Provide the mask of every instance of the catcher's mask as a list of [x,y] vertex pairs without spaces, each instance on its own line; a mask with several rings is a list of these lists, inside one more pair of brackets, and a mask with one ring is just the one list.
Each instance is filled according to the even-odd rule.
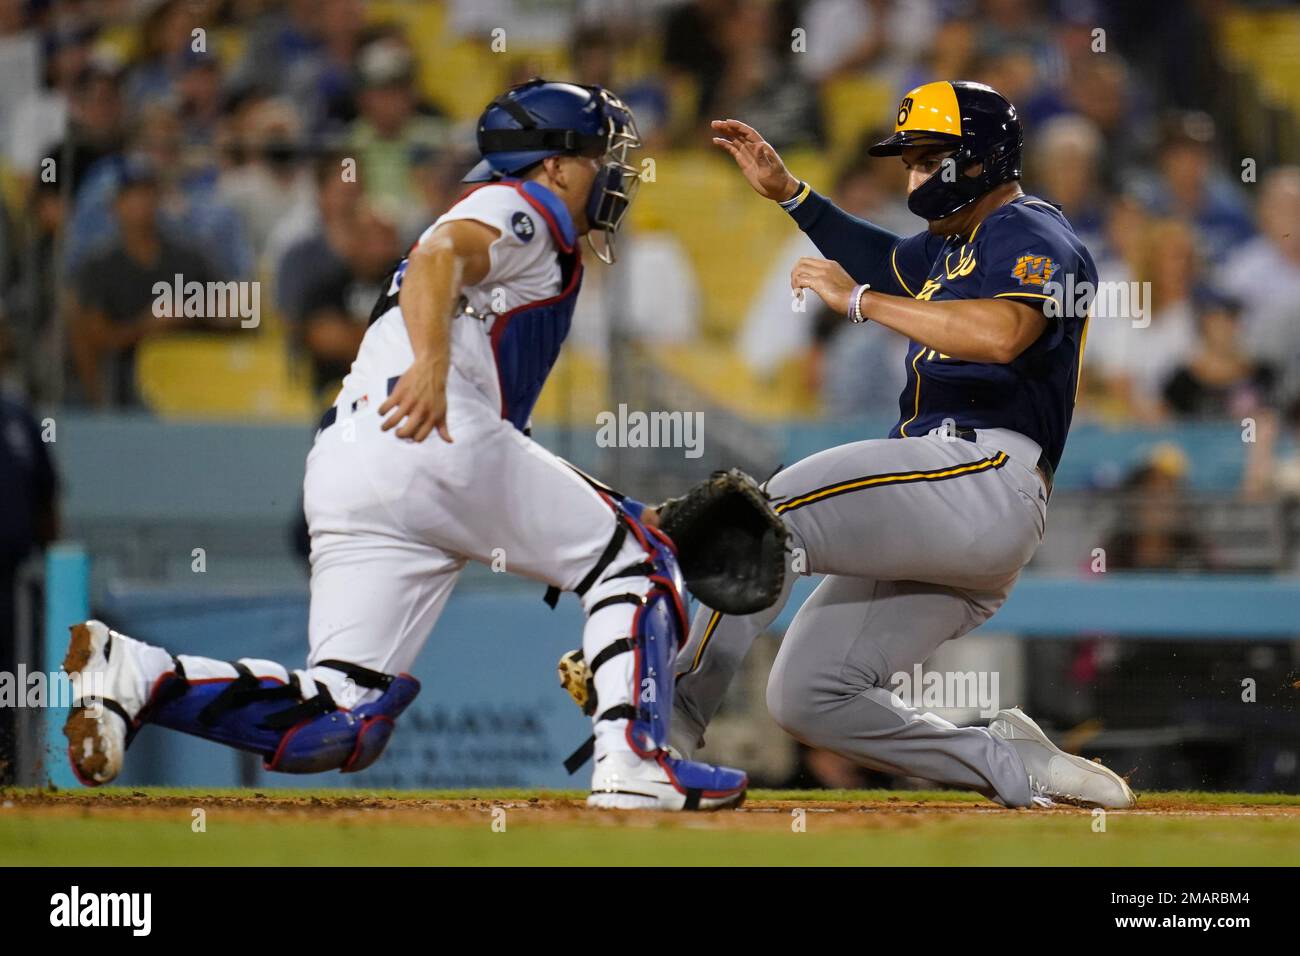
[[[894,134],[869,149],[871,156],[898,156],[906,147],[951,147],[950,161],[909,194],[909,210],[929,221],[944,219],[969,205],[998,185],[1020,179],[1023,133],[1014,105],[989,86],[967,81],[927,83],[908,92],[899,105]],[[967,170],[982,164],[979,174],[968,177]]]
[[[636,166],[629,161],[629,152],[642,145],[631,110],[617,96],[602,87],[547,81],[536,77],[503,93],[491,102],[480,118],[476,137],[483,159],[463,179],[467,182],[485,181],[519,174],[549,156],[571,154],[601,159],[601,167],[593,182],[586,206],[589,246],[599,259],[609,264],[615,260],[614,241],[641,181]],[[599,248],[591,235],[599,230],[605,236]]]

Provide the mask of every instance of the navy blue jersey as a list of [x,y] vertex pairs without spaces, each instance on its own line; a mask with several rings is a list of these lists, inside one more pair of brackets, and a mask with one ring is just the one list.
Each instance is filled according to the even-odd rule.
[[1055,468],[1059,463],[1072,415],[1079,380],[1088,313],[1098,278],[1092,258],[1056,205],[1025,195],[994,210],[966,240],[923,233],[904,238],[849,214],[813,191],[790,214],[826,257],[838,262],[856,281],[870,283],[875,291],[934,301],[1002,297],[1041,309],[1048,323],[1043,335],[1010,364],[963,362],[912,341],[906,357],[907,384],[900,398],[900,417],[890,437],[916,437],[950,421],[958,428],[1008,428],[1029,436],[1042,447]]
[[1090,299],[1082,293],[1096,288],[1097,274],[1093,259],[1057,206],[1027,195],[998,208],[983,221],[968,240],[922,233],[896,241],[890,253],[890,272],[895,289],[880,290],[931,301],[984,298],[1005,298],[1032,306],[1044,313],[1048,325],[1041,337],[1009,364],[962,361],[912,342],[906,357],[908,380],[900,399],[900,417],[890,437],[919,436],[951,419],[959,428],[1008,428],[1026,435],[1041,445],[1055,468],[1059,464],[1074,408],[1081,367]]

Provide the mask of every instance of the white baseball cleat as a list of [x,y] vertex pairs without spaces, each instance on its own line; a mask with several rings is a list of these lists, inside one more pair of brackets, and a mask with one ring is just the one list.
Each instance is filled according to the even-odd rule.
[[1035,805],[1047,805],[1050,801],[1090,807],[1125,809],[1135,806],[1136,797],[1124,779],[1098,762],[1065,753],[1053,744],[1037,724],[1018,708],[1000,710],[989,724],[990,733],[1007,741],[1015,748],[1027,770]]
[[589,807],[611,809],[668,810],[713,810],[739,806],[744,800],[748,783],[747,775],[741,771],[680,759],[662,750],[655,758],[643,758],[628,751],[615,751],[598,758],[593,772],[592,791],[586,802]]
[[145,679],[133,652],[135,641],[111,630],[100,621],[92,620],[70,627],[71,638],[62,669],[71,677],[75,697],[63,731],[68,740],[70,762],[78,779],[88,787],[111,782],[120,772],[131,728],[146,700]]

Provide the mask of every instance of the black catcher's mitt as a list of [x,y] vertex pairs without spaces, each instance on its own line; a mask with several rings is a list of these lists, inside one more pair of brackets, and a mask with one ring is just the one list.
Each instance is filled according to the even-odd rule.
[[726,615],[747,615],[769,608],[779,597],[783,586],[788,532],[760,485],[747,473],[735,468],[717,472],[682,496],[666,500],[658,509],[659,527],[677,546],[680,569],[691,593],[705,605]]

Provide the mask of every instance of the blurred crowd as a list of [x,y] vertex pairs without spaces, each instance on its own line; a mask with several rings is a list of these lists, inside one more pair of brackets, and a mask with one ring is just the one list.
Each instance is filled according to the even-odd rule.
[[[742,118],[789,157],[817,157],[830,173],[812,184],[849,211],[903,234],[924,228],[906,207],[902,164],[866,157],[905,90],[936,78],[990,83],[1018,106],[1026,131],[1024,189],[1061,205],[1097,261],[1103,283],[1137,295],[1100,297],[1090,320],[1079,416],[1119,423],[1255,420],[1243,485],[1247,499],[1300,498],[1300,173],[1296,155],[1249,155],[1240,131],[1256,119],[1248,101],[1223,108],[1219,20],[1241,5],[1221,0],[306,0],[0,0],[0,488],[0,669],[11,668],[14,580],[23,557],[58,533],[56,475],[33,405],[148,410],[136,363],[144,347],[188,333],[274,335],[314,405],[326,404],[356,351],[384,278],[403,251],[455,198],[474,159],[474,119],[494,90],[538,74],[610,86],[634,108],[649,157],[696,154],[731,175],[728,158],[709,147],[709,119]],[[752,279],[721,324],[704,316],[719,261],[701,262],[685,239],[724,215],[706,197],[637,218],[616,273],[590,262],[572,345],[607,358],[612,300],[631,340],[724,350],[760,389],[795,368],[799,389],[828,415],[891,417],[903,382],[905,342],[879,326],[851,326],[823,309],[791,310],[789,265],[816,248],[792,227],[766,263],[721,262]],[[1114,486],[1145,503],[1122,517],[1106,544],[1114,569],[1184,570],[1220,567],[1209,543],[1182,520],[1190,510],[1186,454],[1163,444]],[[261,327],[251,334],[235,317],[159,309],[155,286],[180,276],[200,283],[259,282]],[[851,784],[828,755],[809,754],[804,768],[815,780]],[[656,191],[642,189],[638,205],[652,208]]]
[[[1113,309],[1099,301],[1090,326],[1082,414],[1144,423],[1180,418],[1239,418],[1267,408],[1288,409],[1300,388],[1300,169],[1274,157],[1245,158],[1201,108],[1215,77],[1195,53],[1212,45],[1222,4],[1025,0],[434,0],[414,6],[440,11],[440,37],[414,33],[399,4],[325,0],[0,0],[0,129],[4,129],[0,285],[8,374],[31,398],[106,407],[139,407],[134,360],[141,342],[190,328],[218,331],[236,326],[227,319],[158,314],[153,287],[158,280],[260,280],[263,306],[290,330],[288,347],[310,368],[311,387],[322,396],[348,367],[386,271],[407,246],[455,197],[472,156],[474,123],[457,90],[420,83],[421,69],[455,42],[496,43],[502,30],[519,52],[500,58],[503,84],[543,71],[612,86],[634,107],[650,155],[708,149],[707,120],[728,115],[751,122],[779,149],[833,157],[836,170],[820,187],[851,211],[904,233],[922,225],[906,211],[900,166],[866,158],[862,147],[882,130],[837,143],[830,91],[847,80],[876,83],[892,102],[912,85],[942,77],[987,81],[1018,105],[1027,130],[1025,189],[1061,205],[1091,249],[1105,283],[1139,283],[1142,298]],[[759,381],[796,357],[806,386],[830,414],[888,413],[901,386],[903,343],[881,329],[850,327],[823,313],[791,313],[788,264],[813,248],[793,232],[766,281],[755,283],[729,346]],[[631,244],[623,288],[632,336],[687,343],[701,334],[700,271],[676,237],[710,209],[702,204]],[[601,316],[580,320],[579,344],[602,345]],[[604,311],[592,293],[586,311]]]

